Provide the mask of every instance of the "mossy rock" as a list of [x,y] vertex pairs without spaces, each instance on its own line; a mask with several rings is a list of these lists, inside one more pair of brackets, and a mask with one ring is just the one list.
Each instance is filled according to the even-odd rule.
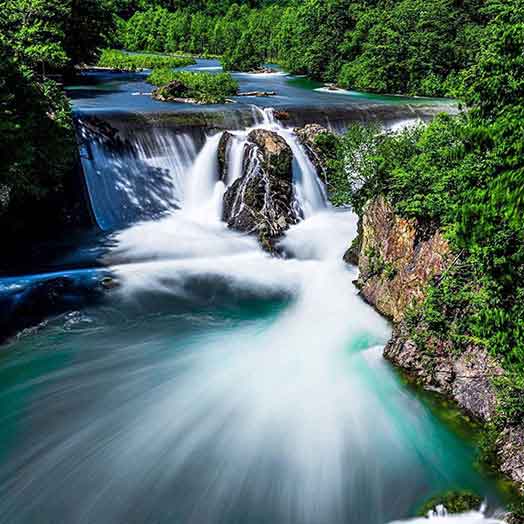
[[439,505],[443,505],[450,514],[462,513],[479,509],[482,503],[482,498],[478,495],[470,491],[464,490],[457,491],[450,491],[439,494],[431,498],[421,505],[417,513],[420,516],[426,516],[428,512],[435,509]]

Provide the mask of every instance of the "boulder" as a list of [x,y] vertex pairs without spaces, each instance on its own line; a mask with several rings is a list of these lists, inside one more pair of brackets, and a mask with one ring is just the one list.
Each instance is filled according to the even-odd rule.
[[178,80],[173,80],[167,84],[158,88],[154,89],[152,93],[152,97],[157,100],[164,101],[176,101],[187,97],[187,86]]
[[297,215],[293,208],[292,163],[293,156],[290,148],[283,138],[273,131],[257,129],[250,132],[244,154],[243,175],[228,188],[224,196],[223,218],[232,229],[257,236],[263,248],[271,252],[276,252],[276,242],[290,225],[297,222]]

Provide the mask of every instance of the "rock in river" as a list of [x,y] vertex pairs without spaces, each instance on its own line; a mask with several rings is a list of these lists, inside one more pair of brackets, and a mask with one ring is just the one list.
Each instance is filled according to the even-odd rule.
[[293,205],[292,166],[293,155],[290,147],[282,137],[273,131],[256,129],[249,133],[244,153],[243,174],[227,190],[224,196],[223,218],[230,228],[243,232],[256,235],[264,248],[271,252],[275,252],[275,243],[289,226],[298,220]]

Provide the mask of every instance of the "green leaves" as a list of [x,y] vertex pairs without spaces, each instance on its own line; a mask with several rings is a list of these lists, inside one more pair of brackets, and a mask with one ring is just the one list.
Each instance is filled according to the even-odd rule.
[[182,71],[176,72],[169,68],[156,68],[148,78],[148,82],[154,85],[167,88],[167,84],[171,82],[178,81],[179,85],[177,87],[179,92],[176,96],[182,98],[190,98],[203,103],[225,103],[227,97],[236,95],[238,90],[238,83],[233,79],[229,73],[210,74],[212,73]]
[[189,56],[183,56],[161,55],[147,53],[137,54],[132,54],[127,52],[111,49],[104,49],[98,61],[98,66],[105,67],[123,71],[136,71],[141,69],[164,68],[173,68],[187,66],[195,63],[195,60]]

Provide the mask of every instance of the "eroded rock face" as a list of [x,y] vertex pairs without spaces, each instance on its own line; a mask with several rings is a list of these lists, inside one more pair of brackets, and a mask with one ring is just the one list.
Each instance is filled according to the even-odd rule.
[[446,395],[456,401],[459,407],[478,420],[488,421],[492,419],[495,413],[497,401],[495,390],[492,384],[492,379],[503,374],[503,370],[485,349],[472,345],[460,354],[456,354],[450,341],[440,340],[432,338],[426,341],[424,351],[417,346],[406,327],[402,323],[395,328],[392,338],[384,348],[384,357],[405,371],[427,389]]
[[501,434],[497,442],[497,455],[500,465],[500,470],[517,483],[519,484],[521,493],[524,494],[524,426],[519,426],[507,427]]
[[[275,242],[291,224],[296,223],[297,217],[293,207],[292,166],[292,151],[284,139],[274,132],[257,128],[248,135],[249,142],[244,153],[243,175],[228,188],[224,196],[223,218],[230,228],[243,232],[256,235],[265,249],[271,252],[275,251]],[[227,165],[227,149],[223,162]]]
[[[421,233],[421,229],[415,221],[402,218],[395,213],[393,207],[381,196],[366,204],[359,226],[359,240],[345,255],[345,260],[349,262],[359,261],[360,274],[357,284],[360,288],[362,296],[380,312],[391,318],[394,323],[393,336],[384,349],[384,357],[406,372],[426,389],[438,392],[452,399],[467,413],[477,419],[485,422],[493,420],[497,413],[497,397],[493,379],[504,374],[504,370],[486,348],[471,343],[459,352],[451,340],[433,335],[422,320],[417,321],[412,318],[409,324],[405,319],[405,314],[409,306],[417,307],[424,298],[428,285],[441,275],[456,259],[439,231]],[[524,427],[515,425],[504,428],[497,442],[497,454],[501,471],[518,484],[524,492]]]
[[438,230],[426,240],[417,240],[417,226],[414,220],[407,220],[396,215],[392,206],[381,196],[368,203],[362,217],[359,257],[358,262],[360,273],[357,284],[363,297],[383,314],[397,322],[402,319],[408,306],[418,303],[423,299],[426,287],[431,280],[441,274],[451,259],[449,245]]

